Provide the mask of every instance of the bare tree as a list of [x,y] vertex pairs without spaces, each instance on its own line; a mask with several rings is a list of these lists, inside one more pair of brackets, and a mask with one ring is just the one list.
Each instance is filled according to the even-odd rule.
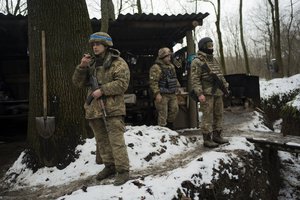
[[[237,21],[235,21],[235,18],[231,17],[233,18],[226,17],[226,21],[225,26],[227,32],[229,32],[229,34],[227,34],[226,33],[225,38],[227,38],[227,49],[228,49],[226,53],[228,58],[227,59],[227,73],[240,73],[244,72],[244,70],[242,71],[240,66],[241,66],[240,62],[241,58],[240,47],[240,40],[238,39],[240,34],[239,31],[239,25]],[[229,66],[228,63],[228,62],[230,62]]]
[[137,4],[136,2],[138,10],[138,14],[142,14],[142,12],[141,1],[139,0],[137,0]]
[[5,13],[15,15],[21,14],[22,15],[26,15],[27,13],[27,1],[25,0],[2,0],[0,4],[0,10],[4,12]]
[[221,1],[219,0],[217,0],[217,9],[213,2],[209,0],[201,0],[199,1],[207,2],[211,3],[214,9],[216,17],[216,22],[215,22],[217,33],[219,43],[219,47],[220,59],[222,69],[225,75],[226,73],[227,75],[225,59],[224,55],[223,46],[222,38],[222,34],[220,26],[221,20]]
[[295,35],[292,36],[291,29],[292,29],[292,25],[294,17],[294,11],[293,0],[290,0],[290,17],[289,22],[287,28],[287,37],[286,35],[287,41],[288,51],[287,56],[287,60],[286,75],[289,76],[290,74],[290,70],[292,50],[292,44],[291,42]]
[[283,76],[283,69],[284,69],[282,60],[281,49],[280,26],[279,6],[279,4],[278,0],[274,0],[274,4],[272,1],[273,0],[268,0],[269,4],[271,8],[272,21],[273,27],[274,48],[275,54],[275,55],[278,67],[278,74],[279,76]]
[[244,39],[243,26],[243,3],[242,5],[243,0],[240,0],[239,12],[240,16],[240,38],[241,42],[244,55],[246,71],[247,74],[250,74],[250,70],[248,58],[248,55]]

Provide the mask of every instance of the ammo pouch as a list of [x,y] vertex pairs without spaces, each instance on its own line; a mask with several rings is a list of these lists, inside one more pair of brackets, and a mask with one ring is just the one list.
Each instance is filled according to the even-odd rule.
[[172,78],[166,77],[166,79],[163,79],[159,81],[160,92],[163,94],[172,94],[176,92],[177,84],[177,80],[176,78]]

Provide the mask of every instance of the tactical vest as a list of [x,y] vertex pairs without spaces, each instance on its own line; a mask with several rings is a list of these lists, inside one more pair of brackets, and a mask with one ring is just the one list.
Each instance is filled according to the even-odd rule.
[[162,68],[159,63],[158,65],[160,66],[162,72],[162,76],[158,83],[159,84],[160,92],[160,93],[165,94],[174,94],[176,92],[177,84],[177,77],[175,72],[170,68]]
[[[212,89],[212,94],[215,94],[217,87],[217,85],[213,78],[208,72],[208,71],[203,68],[202,69],[201,74],[200,74],[202,82],[202,86],[204,90],[205,89],[211,87]],[[223,75],[221,74],[218,62],[213,58],[212,60],[205,59],[205,61],[207,64],[212,73],[216,74],[219,77]],[[204,61],[198,57],[195,58],[198,59],[202,62]]]

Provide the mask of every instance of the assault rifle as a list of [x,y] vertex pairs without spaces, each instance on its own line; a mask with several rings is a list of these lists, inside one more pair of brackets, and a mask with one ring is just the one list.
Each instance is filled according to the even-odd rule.
[[[107,130],[107,123],[106,119],[107,115],[104,103],[102,97],[101,97],[98,99],[95,100],[97,101],[102,112],[102,119],[103,119],[106,130]],[[91,87],[92,91],[94,91],[100,88],[96,77],[94,75],[90,75],[89,78],[89,86]],[[94,98],[91,93],[87,98],[86,101],[87,105],[90,105]]]
[[212,72],[207,64],[208,63],[204,63],[201,67],[208,72],[209,75],[213,78],[215,85],[213,89],[213,94],[217,88],[221,89],[221,90],[224,94],[226,96],[230,95],[228,90],[224,85],[222,80],[220,80],[220,78],[213,72]]

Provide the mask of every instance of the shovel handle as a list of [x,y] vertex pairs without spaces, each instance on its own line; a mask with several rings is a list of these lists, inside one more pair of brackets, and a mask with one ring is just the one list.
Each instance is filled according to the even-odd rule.
[[42,75],[43,81],[42,79],[43,85],[43,115],[44,119],[47,119],[47,91],[46,74],[46,50],[45,45],[46,47],[45,36],[45,32],[46,31],[42,30]]

